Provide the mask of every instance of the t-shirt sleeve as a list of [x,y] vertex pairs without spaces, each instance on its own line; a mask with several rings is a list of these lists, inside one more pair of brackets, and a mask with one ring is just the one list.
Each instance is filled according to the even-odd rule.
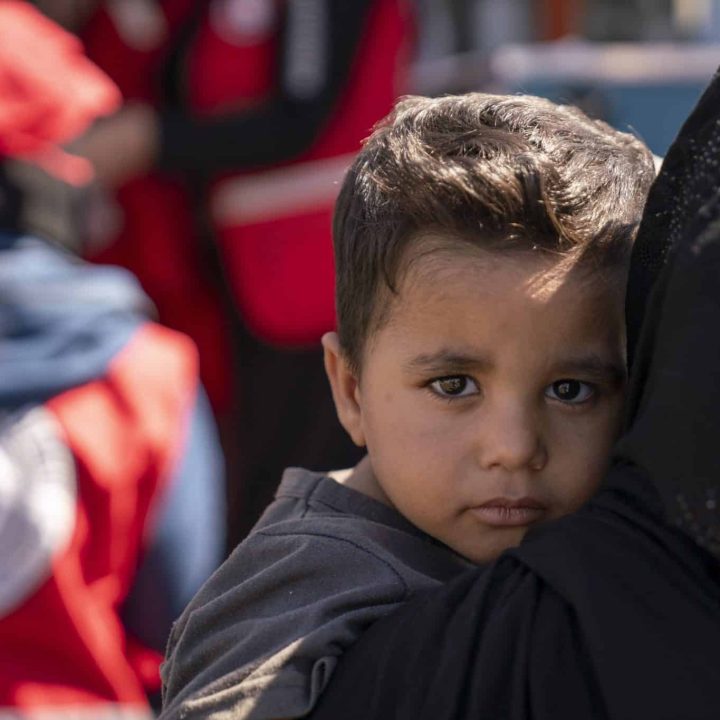
[[256,720],[299,717],[310,711],[327,683],[341,653],[375,620],[392,610],[407,597],[408,590],[402,578],[388,562],[355,542],[317,534],[274,534],[268,532],[256,533],[242,544],[201,590],[174,626],[163,668],[163,718],[206,718],[232,711],[233,720],[248,719]]

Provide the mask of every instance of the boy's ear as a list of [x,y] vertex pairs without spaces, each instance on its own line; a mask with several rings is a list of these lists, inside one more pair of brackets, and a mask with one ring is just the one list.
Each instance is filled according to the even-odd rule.
[[338,335],[334,332],[328,332],[321,338],[324,351],[324,365],[331,387],[337,414],[341,424],[348,433],[355,444],[361,447],[366,445],[362,423],[362,414],[359,399],[359,393],[358,382],[355,374],[351,372],[341,348]]

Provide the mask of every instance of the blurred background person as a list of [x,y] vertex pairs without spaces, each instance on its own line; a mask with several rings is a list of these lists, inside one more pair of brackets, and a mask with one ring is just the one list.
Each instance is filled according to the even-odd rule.
[[291,464],[320,469],[352,465],[360,455],[337,424],[322,366],[319,338],[334,325],[333,273],[330,231],[332,206],[342,173],[377,119],[386,114],[399,93],[406,90],[414,27],[412,4],[403,0],[195,0],[72,1],[54,0],[37,4],[81,34],[89,54],[120,86],[126,105],[114,117],[97,124],[75,147],[91,161],[120,208],[118,230],[105,239],[106,248],[88,253],[97,261],[119,263],[133,270],[158,307],[161,321],[192,336],[200,350],[201,372],[222,431],[229,468],[230,546],[242,538],[272,497],[282,468]]
[[720,49],[720,0],[418,0],[422,12],[418,58],[414,65],[412,87],[423,94],[475,90],[530,93],[581,106],[587,113],[640,136],[659,156],[664,153],[717,66]]
[[0,716],[57,718],[152,717],[149,700],[159,689],[158,667],[172,621],[223,556],[222,462],[212,420],[198,380],[197,353],[190,339],[147,320],[151,305],[133,277],[122,269],[87,265],[72,253],[83,245],[85,200],[94,174],[88,162],[59,148],[81,132],[97,117],[115,111],[122,100],[115,85],[83,55],[80,43],[23,1],[0,1]]

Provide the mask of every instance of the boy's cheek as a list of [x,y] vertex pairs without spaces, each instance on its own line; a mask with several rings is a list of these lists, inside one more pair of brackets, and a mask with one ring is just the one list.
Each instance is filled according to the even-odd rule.
[[376,412],[366,416],[366,431],[369,449],[374,459],[385,465],[396,467],[423,465],[453,453],[452,447],[458,442],[458,435],[449,431],[446,420],[427,410],[411,403],[403,405],[396,403],[385,411],[381,408]]
[[[404,453],[412,453],[412,457],[438,456],[454,456],[468,431],[467,422],[459,424],[458,419],[442,413],[430,412],[425,406],[409,405],[402,409],[397,405],[392,412],[379,419],[378,438],[391,452]],[[405,459],[412,462],[411,458]]]

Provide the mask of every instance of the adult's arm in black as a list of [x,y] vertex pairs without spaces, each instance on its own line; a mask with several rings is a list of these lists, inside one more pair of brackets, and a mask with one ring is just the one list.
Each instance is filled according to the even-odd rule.
[[215,118],[195,116],[185,109],[165,112],[160,118],[160,146],[157,164],[162,170],[207,173],[261,166],[289,160],[307,150],[323,128],[345,88],[363,34],[366,30],[374,0],[288,0],[283,11],[277,83],[272,99],[249,111]]
[[374,625],[341,661],[311,720],[464,720],[490,718],[509,720],[573,720],[580,718],[703,720],[720,717],[720,589],[714,561],[697,552],[691,541],[635,505],[652,492],[641,475],[629,466],[615,468],[608,481],[616,486],[580,512],[534,533],[522,547],[508,553],[489,569],[471,572],[449,585],[416,600]]
[[634,271],[653,243],[666,259],[650,298],[634,363],[627,430],[617,447],[612,467],[600,492],[581,511],[529,533],[520,547],[510,550],[488,569],[474,571],[414,601],[375,624],[343,658],[311,720],[482,720],[560,720],[586,718],[677,720],[709,720],[720,717],[720,576],[715,539],[719,519],[714,495],[720,476],[720,312],[720,142],[720,81],[716,77],[681,132],[650,195],[633,260]]

